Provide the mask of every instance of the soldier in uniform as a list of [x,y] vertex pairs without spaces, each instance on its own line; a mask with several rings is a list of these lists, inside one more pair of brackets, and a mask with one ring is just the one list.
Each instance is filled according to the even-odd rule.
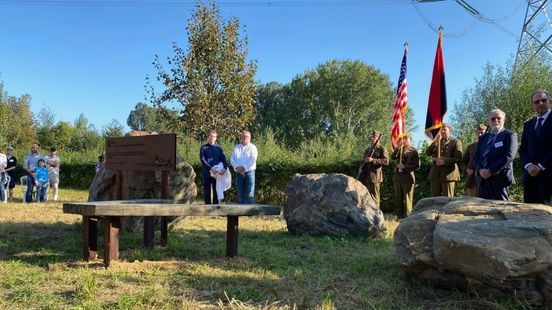
[[461,165],[464,172],[465,176],[464,184],[467,196],[471,196],[478,197],[478,187],[476,186],[474,169],[473,160],[477,146],[477,143],[480,137],[486,132],[487,126],[483,124],[479,124],[477,127],[475,132],[477,140],[468,146],[462,157]]
[[389,162],[388,154],[386,149],[379,142],[381,134],[374,129],[371,136],[371,147],[366,149],[364,153],[363,161],[359,167],[359,173],[358,180],[366,186],[372,199],[373,199],[378,207],[380,206],[380,184],[383,180],[382,166],[387,166]]
[[418,151],[413,147],[411,145],[411,137],[408,133],[402,140],[401,144],[394,150],[391,156],[391,159],[396,161],[396,167],[394,170],[393,178],[395,194],[395,211],[399,219],[403,218],[409,215],[412,209],[415,179],[414,171],[418,170],[420,166],[420,160]]
[[450,197],[454,196],[455,182],[459,180],[460,176],[458,165],[460,163],[462,156],[462,145],[460,140],[451,137],[451,127],[449,124],[443,123],[441,129],[430,146],[426,149],[426,154],[434,158],[430,168],[428,180],[430,181],[431,193],[432,196],[445,196]]

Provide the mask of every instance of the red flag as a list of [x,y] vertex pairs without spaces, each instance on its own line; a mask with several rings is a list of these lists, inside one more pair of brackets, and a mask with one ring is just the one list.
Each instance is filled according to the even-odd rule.
[[407,95],[406,63],[407,59],[407,51],[406,46],[402,60],[399,79],[398,83],[396,97],[396,101],[394,105],[394,112],[392,120],[392,128],[390,137],[391,139],[391,145],[393,149],[397,147],[401,141],[402,138],[406,135],[405,120],[405,111],[407,107],[408,98]]
[[442,126],[444,117],[447,111],[446,89],[445,82],[444,61],[442,51],[442,33],[440,30],[434,65],[431,86],[429,95],[427,115],[426,118],[425,133],[432,141]]

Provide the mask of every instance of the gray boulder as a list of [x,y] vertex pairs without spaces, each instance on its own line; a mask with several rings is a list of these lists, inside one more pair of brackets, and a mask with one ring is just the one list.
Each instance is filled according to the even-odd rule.
[[552,306],[552,206],[487,200],[471,197],[433,197],[420,200],[410,215],[401,221],[394,234],[394,240],[397,257],[407,276],[429,281],[439,286],[467,289],[491,296],[514,296],[531,304]]
[[288,231],[292,233],[305,233],[317,235],[343,236],[347,235],[367,237],[383,237],[386,233],[386,229],[383,214],[370,197],[365,186],[355,179],[343,174],[311,174],[307,175],[295,174],[286,187],[287,200],[284,209],[284,215],[287,225]]

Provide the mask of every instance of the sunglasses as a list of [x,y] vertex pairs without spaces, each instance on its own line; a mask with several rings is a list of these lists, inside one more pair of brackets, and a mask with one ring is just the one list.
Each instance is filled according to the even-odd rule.
[[540,99],[533,101],[533,104],[539,104],[540,102],[545,103],[548,101],[548,98],[542,98],[544,99]]
[[491,117],[490,119],[491,121],[500,120],[503,118],[499,117]]

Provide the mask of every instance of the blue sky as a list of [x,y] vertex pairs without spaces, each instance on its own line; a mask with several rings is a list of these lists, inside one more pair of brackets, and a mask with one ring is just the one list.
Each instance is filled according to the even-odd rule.
[[[316,0],[261,1],[257,0],[219,0],[218,4],[224,17],[236,16],[248,36],[250,59],[256,59],[258,66],[256,80],[265,83],[272,81],[287,83],[295,76],[330,59],[359,59],[381,70],[396,84],[405,40],[409,45],[408,69],[407,73],[409,104],[415,111],[415,121],[421,129],[414,136],[415,141],[422,141],[430,82],[438,35],[428,23],[436,27],[442,24],[446,32],[443,43],[449,110],[460,100],[462,91],[472,86],[475,77],[481,77],[482,68],[486,63],[501,64],[515,54],[526,8],[526,0],[469,0],[470,4],[487,18],[501,23],[485,23],[476,19],[453,0],[417,4],[420,14],[409,0],[390,0],[338,1]],[[125,124],[129,113],[139,101],[146,102],[144,88],[146,75],[156,76],[152,62],[156,54],[163,58],[172,55],[172,41],[186,48],[186,23],[192,12],[195,1],[113,0],[74,0],[14,1],[0,0],[0,77],[10,96],[31,93],[33,113],[47,106],[58,120],[73,122],[82,112],[98,130],[114,119]]]

